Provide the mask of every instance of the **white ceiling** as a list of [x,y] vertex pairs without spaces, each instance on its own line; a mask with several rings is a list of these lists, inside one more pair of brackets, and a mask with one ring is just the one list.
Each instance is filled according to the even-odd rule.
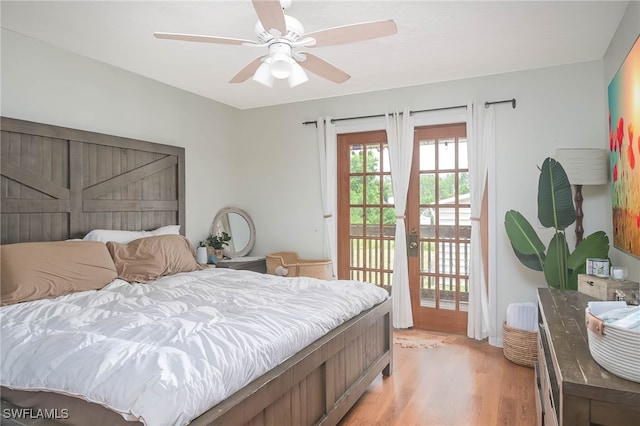
[[392,18],[398,23],[398,35],[346,45],[313,49],[313,53],[341,68],[352,76],[347,82],[338,85],[309,73],[310,81],[295,88],[289,88],[285,81],[279,81],[270,89],[251,80],[238,84],[227,83],[238,71],[255,58],[266,53],[266,48],[219,45],[155,39],[154,31],[201,34],[255,40],[253,29],[257,19],[250,0],[209,1],[1,1],[1,22],[3,28],[203,96],[242,109],[273,105],[514,71],[602,59],[629,2],[605,1],[363,1],[295,0],[285,12],[301,21],[307,32],[343,25]]

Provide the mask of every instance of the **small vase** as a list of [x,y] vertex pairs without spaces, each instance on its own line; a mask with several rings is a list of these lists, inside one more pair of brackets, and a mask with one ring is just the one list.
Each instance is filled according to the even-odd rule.
[[206,264],[208,259],[207,251],[207,247],[198,247],[197,250],[197,262],[202,264]]
[[221,249],[216,249],[215,248],[214,253],[217,257],[219,260],[223,260],[223,250]]

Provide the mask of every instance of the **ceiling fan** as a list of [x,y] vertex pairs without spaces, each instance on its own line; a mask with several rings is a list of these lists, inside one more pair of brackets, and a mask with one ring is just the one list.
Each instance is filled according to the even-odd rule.
[[259,20],[254,30],[259,41],[212,36],[159,32],[154,32],[155,38],[232,45],[241,45],[268,48],[268,54],[257,58],[242,69],[231,79],[229,83],[241,83],[250,78],[271,88],[275,79],[287,79],[291,88],[309,80],[304,69],[336,83],[342,83],[349,79],[350,75],[328,62],[310,53],[299,49],[331,46],[367,40],[390,35],[397,33],[397,26],[394,20],[375,21],[353,24],[306,33],[302,25],[297,19],[284,14],[283,10],[291,4],[292,0],[251,0]]

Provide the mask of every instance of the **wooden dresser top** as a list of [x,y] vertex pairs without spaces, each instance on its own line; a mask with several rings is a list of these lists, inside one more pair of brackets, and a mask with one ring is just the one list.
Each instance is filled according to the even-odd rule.
[[551,349],[554,367],[565,394],[626,404],[640,406],[640,384],[618,377],[599,366],[591,356],[588,344],[588,338],[585,322],[585,311],[588,301],[596,300],[578,291],[541,288],[538,291],[539,306],[545,332]]

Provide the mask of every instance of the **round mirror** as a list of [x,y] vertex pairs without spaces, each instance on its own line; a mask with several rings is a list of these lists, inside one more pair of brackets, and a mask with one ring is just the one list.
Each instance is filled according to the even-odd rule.
[[223,254],[230,258],[246,256],[253,249],[255,242],[255,227],[251,218],[246,212],[241,209],[233,207],[227,207],[220,210],[216,215],[212,223],[209,234],[221,236],[222,232],[226,232],[232,238],[223,249]]

